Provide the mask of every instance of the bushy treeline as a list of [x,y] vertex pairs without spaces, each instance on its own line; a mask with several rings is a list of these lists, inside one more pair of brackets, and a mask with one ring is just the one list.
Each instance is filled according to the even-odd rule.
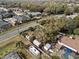
[[65,3],[60,3],[50,2],[46,2],[44,3],[21,3],[21,7],[25,9],[30,9],[28,10],[35,11],[44,12],[50,14],[63,14],[70,15],[76,12],[79,13],[79,6],[74,4],[73,3],[70,7],[69,5]]
[[[52,39],[60,32],[62,32],[66,34],[71,35],[69,34],[79,35],[79,16],[78,16],[73,19],[68,19],[64,17],[62,17],[59,19],[54,18],[51,16],[46,17],[48,18],[44,18],[44,20],[39,22],[44,28],[43,27],[43,32],[44,32],[48,40],[48,37],[50,41]],[[46,39],[46,41],[47,41],[47,40]]]

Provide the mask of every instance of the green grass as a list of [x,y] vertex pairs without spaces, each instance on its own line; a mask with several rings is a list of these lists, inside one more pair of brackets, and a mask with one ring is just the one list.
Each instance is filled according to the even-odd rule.
[[2,57],[6,55],[8,53],[16,49],[16,48],[15,44],[8,44],[10,45],[0,48],[0,57]]

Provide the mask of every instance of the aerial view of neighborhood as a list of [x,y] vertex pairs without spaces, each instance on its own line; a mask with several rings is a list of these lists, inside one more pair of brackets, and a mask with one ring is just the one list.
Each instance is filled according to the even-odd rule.
[[0,59],[79,59],[79,0],[0,0]]

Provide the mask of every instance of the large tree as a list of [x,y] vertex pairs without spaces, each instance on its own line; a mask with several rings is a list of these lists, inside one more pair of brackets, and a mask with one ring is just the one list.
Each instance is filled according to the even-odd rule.
[[75,12],[79,13],[79,6],[75,6],[75,8],[74,6]]
[[74,9],[71,7],[67,7],[64,12],[66,15],[72,15],[74,13]]
[[79,28],[75,28],[77,29],[74,29],[74,34],[79,35]]
[[60,59],[60,57],[58,56],[52,56],[52,59]]

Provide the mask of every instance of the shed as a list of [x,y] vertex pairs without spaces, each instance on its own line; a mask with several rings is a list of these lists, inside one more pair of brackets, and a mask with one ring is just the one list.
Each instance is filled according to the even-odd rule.
[[31,46],[30,45],[29,50],[32,54],[37,56],[38,55],[41,53],[33,46]]
[[33,44],[37,46],[38,48],[41,44],[41,42],[39,42],[39,41],[35,39],[33,42]]
[[17,19],[15,18],[4,18],[6,19],[2,19],[5,21],[11,24],[13,25],[11,26],[15,26]]
[[52,45],[48,43],[44,46],[44,50],[46,50],[46,51],[50,49],[52,46]]

